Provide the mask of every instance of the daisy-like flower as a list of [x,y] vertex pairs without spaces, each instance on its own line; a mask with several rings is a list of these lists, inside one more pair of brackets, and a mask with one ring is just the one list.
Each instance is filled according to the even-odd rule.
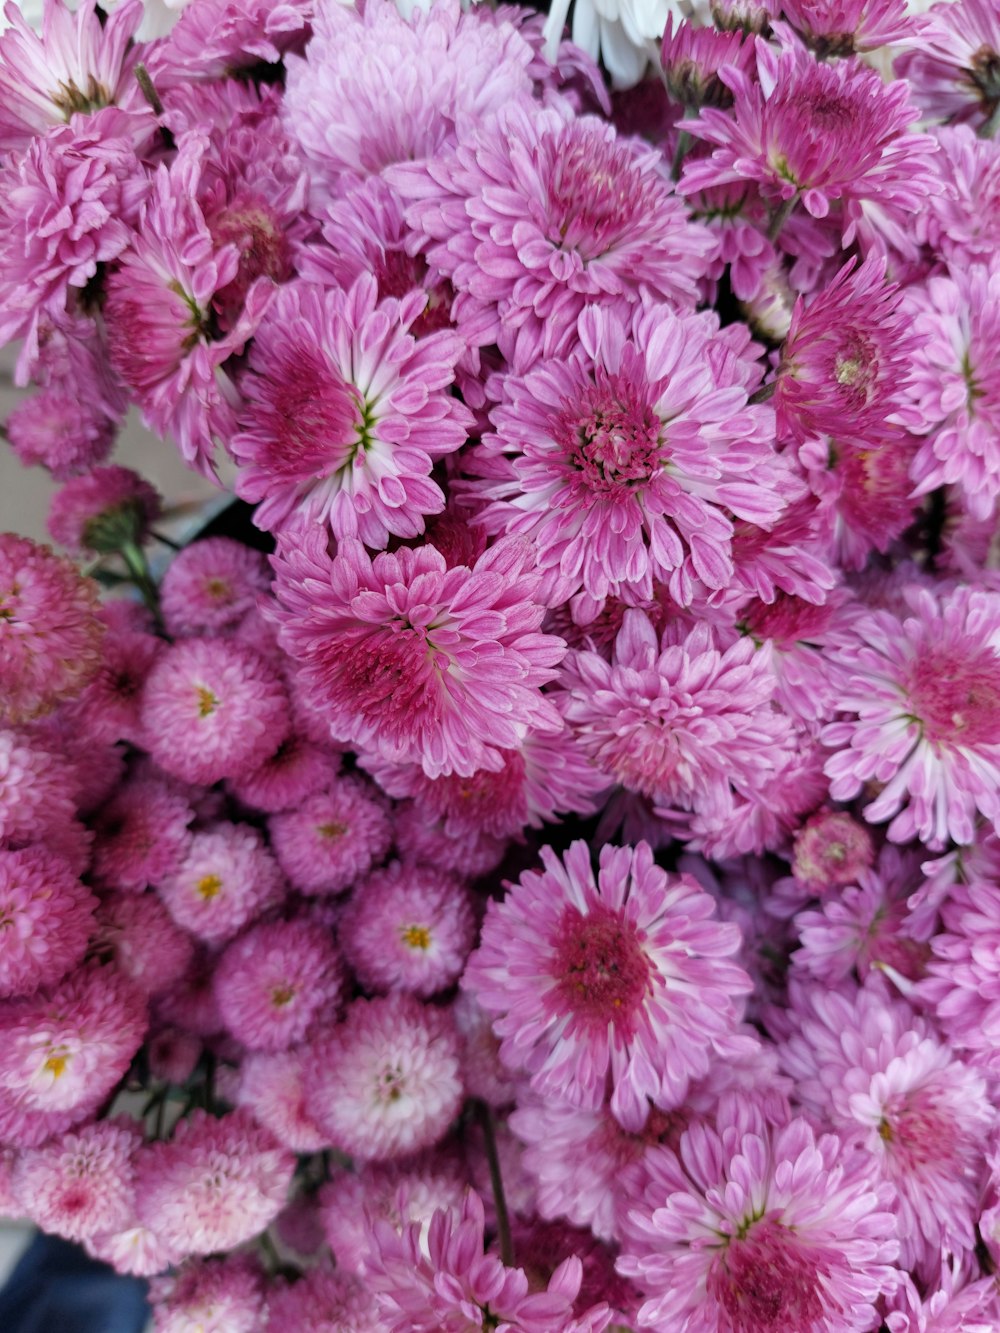
[[445,1134],[461,1106],[463,1092],[457,1036],[446,1011],[422,1005],[412,996],[400,994],[373,1000],[354,1000],[343,1023],[314,1052],[306,1108],[334,1147],[357,1159],[383,1161],[401,1158],[435,1145]]
[[958,1255],[975,1247],[974,1208],[984,1182],[985,1165],[981,1144],[997,1120],[981,1074],[959,1061],[905,1001],[891,999],[874,978],[863,990],[837,992],[826,987],[795,987],[786,1019],[793,1031],[780,1046],[781,1067],[796,1080],[796,1097],[807,1110],[832,1124],[850,1146],[865,1150],[881,1180],[892,1189],[892,1207],[898,1219],[901,1267],[925,1272],[944,1250]]
[[[84,1118],[95,1110],[126,1071],[145,1034],[147,1023],[145,999],[129,980],[111,968],[92,965],[77,970],[54,987],[5,1005],[0,1012],[0,1119],[10,1112],[34,1116],[41,1124],[40,1139],[47,1137],[44,1125],[46,1113],[65,1113],[67,1125]],[[39,1141],[29,1125],[30,1141]]]
[[247,825],[221,821],[193,833],[183,860],[176,870],[156,881],[158,892],[174,920],[185,930],[208,943],[216,945],[232,938],[250,921],[281,901],[285,886],[279,869],[258,831]]
[[165,572],[159,589],[162,614],[166,628],[172,637],[204,634],[216,635],[235,628],[256,606],[259,598],[269,590],[270,581],[266,558],[240,542],[224,537],[213,537],[194,542],[177,553]]
[[132,148],[131,133],[135,118],[112,107],[36,138],[24,154],[17,157],[4,173],[0,213],[0,344],[22,337],[37,346],[39,322],[46,317],[58,319],[66,307],[72,289],[82,289],[97,274],[98,266],[115,261],[130,243],[140,207],[150,186]]
[[567,1333],[600,1333],[610,1321],[608,1306],[599,1307],[578,1321],[572,1317],[583,1274],[581,1261],[575,1256],[563,1262],[543,1289],[534,1291],[524,1270],[505,1267],[498,1258],[485,1252],[485,1216],[482,1199],[470,1189],[460,1212],[447,1210],[435,1211],[425,1238],[420,1224],[410,1224],[400,1233],[385,1222],[377,1222],[373,1229],[374,1247],[365,1271],[364,1282],[376,1295],[381,1318],[390,1333],[426,1333],[482,1326],[491,1318],[499,1329],[520,1330],[524,1333],[548,1333],[556,1327]]
[[94,946],[98,955],[110,954],[117,969],[130,978],[146,995],[154,995],[171,987],[183,976],[192,962],[194,949],[190,938],[174,924],[158,896],[154,894],[112,893],[104,897],[98,910]]
[[370,557],[358,540],[344,539],[332,561],[321,533],[306,531],[278,552],[275,589],[281,646],[300,664],[300,675],[317,707],[326,711],[333,737],[397,762],[419,762],[429,777],[502,767],[504,749],[517,749],[531,727],[554,731],[560,727],[553,705],[541,695],[540,686],[551,680],[565,648],[561,640],[538,632],[545,611],[534,599],[540,575],[532,569],[535,551],[526,540],[510,539],[496,544],[470,568],[448,567],[439,552],[429,546]]
[[131,469],[117,466],[95,468],[86,474],[68,481],[56,492],[50,505],[47,526],[51,538],[75,554],[104,554],[119,550],[128,542],[140,546],[147,536],[150,524],[159,517],[161,510],[160,497],[153,487]]
[[469,891],[459,878],[427,867],[406,866],[393,862],[358,885],[338,921],[338,932],[345,959],[364,989],[379,993],[402,990],[425,998],[447,988],[458,979],[474,942],[475,922]]
[[537,358],[563,356],[576,342],[576,322],[588,303],[613,303],[624,317],[644,292],[659,300],[690,307],[715,242],[707,230],[691,222],[662,171],[662,155],[633,140],[620,139],[610,125],[595,117],[573,115],[567,103],[538,108],[514,103],[469,133],[447,157],[391,168],[387,177],[409,203],[405,216],[433,265],[450,279],[458,293],[452,316],[469,340],[483,347],[495,342],[516,373],[527,369]]
[[753,59],[753,44],[746,41],[746,34],[741,30],[721,31],[713,27],[699,27],[671,12],[667,17],[660,50],[660,62],[666,88],[671,100],[695,111],[703,105],[730,106],[733,99],[732,91],[719,77],[719,70],[734,65],[745,69]]
[[598,769],[627,790],[639,793],[665,809],[731,810],[730,783],[756,788],[767,784],[793,753],[790,720],[771,707],[776,684],[767,647],[760,649],[746,636],[721,651],[709,625],[701,621],[678,643],[657,635],[648,614],[634,610],[626,611],[611,662],[592,650],[571,652],[562,671],[559,707]]
[[602,847],[596,880],[586,842],[573,842],[562,861],[548,848],[542,848],[543,872],[527,871],[502,902],[490,900],[479,946],[470,959],[462,984],[492,1016],[506,1064],[527,1071],[536,1090],[594,1111],[603,1104],[609,1087],[611,1112],[627,1129],[641,1130],[650,1104],[669,1110],[683,1100],[690,1079],[704,1076],[714,1055],[727,1051],[739,1016],[739,999],[751,989],[750,978],[730,960],[740,946],[739,929],[715,920],[715,902],[688,876],[671,877],[655,865],[648,843],[632,848]]
[[235,430],[234,391],[221,367],[231,357],[239,353],[263,316],[275,288],[270,278],[262,276],[250,286],[240,316],[218,337],[212,319],[212,300],[238,276],[240,251],[234,243],[216,244],[197,201],[207,141],[197,132],[184,137],[170,166],[158,166],[133,242],[107,280],[103,313],[106,321],[111,365],[136,396],[146,424],[160,435],[173,434],[186,463],[210,476],[216,438],[229,439]]
[[170,1141],[147,1144],[134,1158],[137,1217],[184,1254],[208,1254],[232,1249],[262,1232],[283,1208],[296,1162],[291,1152],[279,1147],[269,1133],[259,1127],[247,1111],[239,1109],[216,1119],[200,1109],[178,1123]]
[[885,260],[873,254],[858,268],[852,260],[843,266],[830,283],[806,304],[801,297],[796,302],[779,367],[774,398],[779,434],[801,441],[819,433],[866,448],[876,448],[881,437],[892,434],[887,419],[904,404],[903,386],[921,337],[913,331],[909,314],[902,309],[898,288],[885,282]]
[[308,919],[257,924],[228,946],[215,965],[213,985],[221,1017],[228,1032],[250,1050],[282,1051],[302,1040],[316,1020],[334,1020],[345,981],[340,956],[329,930]]
[[690,195],[732,181],[755,181],[777,216],[799,199],[808,214],[822,220],[833,210],[844,246],[858,238],[865,248],[884,249],[887,240],[907,255],[917,255],[910,233],[910,217],[939,186],[929,162],[936,145],[930,136],[909,132],[918,115],[905,80],[885,84],[879,74],[855,58],[822,64],[796,42],[778,51],[766,42],[756,44],[757,75],[730,67],[721,76],[735,92],[732,112],[705,107],[696,119],[685,121],[685,131],[713,146],[709,156],[687,158],[679,191]]
[[99,668],[101,640],[104,628],[98,617],[97,585],[83,576],[70,560],[55,555],[50,548],[11,533],[0,534],[0,724],[19,723],[49,712],[61,701],[78,695]]
[[64,124],[76,113],[90,113],[115,104],[135,113],[146,107],[134,73],[140,50],[132,41],[144,13],[139,0],[127,0],[110,14],[98,13],[96,0],[87,0],[74,10],[59,0],[44,0],[42,33],[34,33],[16,5],[6,15],[8,25],[0,38],[0,152],[28,150],[33,140],[51,128]]
[[639,1311],[639,1327],[689,1333],[761,1333],[785,1329],[865,1333],[877,1324],[876,1303],[881,1292],[895,1287],[895,1221],[862,1160],[848,1155],[836,1134],[817,1136],[803,1118],[772,1128],[756,1101],[728,1096],[720,1104],[715,1127],[696,1122],[682,1136],[677,1156],[664,1147],[656,1150],[659,1160],[641,1199],[629,1211],[618,1270],[632,1277],[649,1298]]
[[464,445],[473,417],[448,391],[463,344],[456,335],[444,331],[416,340],[409,331],[426,304],[422,292],[379,301],[376,280],[371,274],[360,277],[348,292],[298,282],[281,288],[257,331],[240,387],[245,400],[239,432],[227,443],[241,470],[235,487],[242,498],[257,504],[255,523],[271,530],[292,517],[328,526],[336,538],[359,537],[368,547],[385,548],[390,536],[414,537],[423,531],[424,516],[444,509],[444,495],[430,477],[434,461]]
[[240,1333],[259,1333],[265,1313],[265,1282],[260,1266],[253,1256],[242,1254],[215,1258],[187,1260],[175,1273],[157,1279],[150,1284],[149,1298],[153,1308],[155,1333]]
[[424,13],[419,5],[409,20],[402,18],[394,5],[378,4],[359,11],[349,6],[319,6],[313,18],[313,34],[304,59],[289,57],[284,113],[289,133],[297,140],[310,168],[316,193],[322,203],[341,194],[344,180],[377,173],[393,163],[425,160],[456,140],[458,132],[516,100],[528,100],[533,89],[528,71],[534,52],[510,21],[485,21],[474,11],[463,13],[457,4],[441,3]]
[[957,5],[936,3],[908,45],[912,47],[896,60],[899,81],[909,83],[919,104],[927,114],[941,120],[961,120],[988,128],[986,138],[995,130],[995,118],[1000,102],[1000,15],[993,0],[958,0]]
[[195,817],[195,812],[180,791],[160,778],[144,777],[127,782],[102,810],[97,820],[93,862],[94,877],[101,886],[140,894],[147,886],[158,883],[176,871],[183,859],[191,838],[189,827]]
[[597,600],[627,589],[632,597],[652,598],[654,580],[664,583],[675,602],[689,605],[697,578],[712,590],[726,587],[733,577],[731,513],[758,525],[772,526],[795,485],[773,451],[774,421],[771,409],[746,401],[759,372],[753,364],[748,335],[721,334],[715,315],[678,312],[659,305],[636,310],[627,328],[609,311],[594,306],[579,321],[580,347],[570,356],[541,361],[523,376],[509,374],[503,381],[503,399],[490,416],[497,433],[486,436],[470,464],[483,478],[469,485],[478,500],[492,501],[476,517],[485,530],[531,536],[537,544],[539,566],[546,572],[545,599],[554,605],[582,589]]
[[141,716],[144,744],[161,769],[183,781],[208,785],[252,771],[278,748],[289,730],[287,693],[275,667],[252,648],[232,640],[195,638],[177,641],[162,653],[145,681]]
[[989,265],[958,266],[908,290],[906,308],[923,343],[917,348],[908,392],[916,420],[906,420],[916,434],[926,437],[911,467],[917,494],[924,494],[946,483],[957,485],[969,514],[976,519],[989,519],[995,512],[1000,482],[1000,389],[1000,261]]
[[875,611],[857,620],[856,643],[835,653],[847,676],[839,705],[846,718],[829,724],[821,733],[822,742],[834,751],[825,766],[834,800],[852,800],[873,779],[881,788],[862,813],[871,824],[891,819],[887,836],[901,843],[917,837],[930,847],[940,847],[947,838],[964,844],[972,842],[977,812],[998,827],[1000,816],[1000,595],[964,587],[939,597],[921,587],[907,596],[910,614],[902,618],[887,611]]
[[38,988],[56,983],[82,960],[94,922],[96,899],[61,858],[40,845],[17,851],[0,851],[0,997],[30,994]]
[[306,1109],[307,1091],[311,1067],[311,1048],[306,1045],[276,1052],[251,1052],[241,1062],[239,1084],[235,1094],[236,1104],[247,1108],[258,1123],[271,1132],[281,1145],[300,1155],[321,1151],[328,1146],[327,1138],[318,1128]]
[[22,1151],[14,1167],[13,1184],[15,1196],[27,1217],[43,1230],[76,1242],[118,1230],[130,1219],[133,1201],[132,1157],[142,1138],[134,1123],[123,1116],[111,1121],[97,1121],[73,1133],[61,1136],[43,1147]]
[[964,871],[970,882],[953,884],[941,908],[944,930],[930,941],[932,955],[927,963],[927,977],[921,982],[919,996],[930,1005],[939,1026],[953,1046],[971,1062],[992,1072],[1000,1067],[1000,920],[992,878]]
[[596,798],[608,783],[587,758],[567,727],[556,733],[529,731],[519,749],[502,752],[503,764],[500,770],[482,769],[471,775],[428,778],[418,764],[396,765],[372,756],[363,756],[361,761],[385,792],[396,799],[411,798],[433,823],[440,821],[447,836],[456,838],[488,836],[495,839],[519,837],[526,827],[539,828],[546,823],[558,822],[559,813],[593,814]]
[[313,1269],[293,1285],[272,1287],[268,1295],[268,1314],[263,1333],[283,1333],[290,1328],[298,1333],[327,1333],[335,1329],[339,1333],[369,1333],[379,1325],[375,1299],[365,1281],[347,1273],[322,1266]]
[[281,868],[298,891],[311,896],[341,893],[384,858],[392,841],[391,826],[384,802],[370,785],[360,778],[350,776],[333,780],[325,790],[307,797],[296,807],[272,816],[268,823],[272,848]]

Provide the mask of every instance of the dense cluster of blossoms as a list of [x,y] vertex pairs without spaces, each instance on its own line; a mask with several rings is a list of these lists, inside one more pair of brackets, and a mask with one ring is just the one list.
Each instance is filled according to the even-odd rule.
[[[56,479],[48,546],[0,535],[0,1215],[27,1219],[150,1283],[157,1333],[403,1333],[494,1329],[509,1333],[989,1333],[1000,1322],[1000,539],[1000,0],[757,0],[575,0],[548,13],[447,0],[146,0],[110,7],[46,0],[39,33],[10,5],[0,37],[0,343],[14,343],[23,398],[4,427],[14,455]],[[108,458],[128,407],[201,473],[231,476],[238,501],[213,533],[150,563],[163,508],[152,486]]]

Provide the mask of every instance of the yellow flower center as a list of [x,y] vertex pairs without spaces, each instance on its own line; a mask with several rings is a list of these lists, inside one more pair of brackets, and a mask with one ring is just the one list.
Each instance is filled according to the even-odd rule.
[[402,941],[410,948],[426,951],[431,945],[431,934],[428,927],[420,925],[410,925],[402,930]]
[[217,897],[223,886],[221,878],[213,873],[200,877],[196,884],[197,893],[205,901],[209,901]]
[[205,718],[214,712],[218,705],[219,701],[212,691],[203,686],[197,686],[196,691],[198,699],[198,709],[199,717]]

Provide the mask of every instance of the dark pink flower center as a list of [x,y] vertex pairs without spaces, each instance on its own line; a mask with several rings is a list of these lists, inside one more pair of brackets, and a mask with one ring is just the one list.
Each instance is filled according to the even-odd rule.
[[548,190],[549,238],[557,247],[567,251],[575,250],[584,260],[602,256],[624,237],[646,194],[639,171],[624,148],[607,142],[603,136],[573,128],[553,137],[548,146],[552,164]]
[[562,999],[575,1015],[594,1026],[626,1025],[642,1003],[649,984],[651,966],[634,927],[602,905],[586,915],[570,907],[563,916],[555,961],[555,973]]
[[293,482],[331,476],[349,464],[360,446],[363,404],[357,389],[339,377],[319,351],[299,346],[289,347],[281,362],[270,367],[265,376],[251,381],[256,401],[252,410],[253,430],[265,443],[255,451],[257,460],[277,476]]
[[912,1179],[914,1175],[933,1173],[960,1174],[962,1166],[953,1115],[942,1103],[941,1095],[935,1089],[926,1087],[896,1094],[883,1105],[879,1133],[886,1146],[888,1166],[900,1175]]
[[441,713],[440,681],[424,634],[411,628],[404,628],[395,633],[373,634],[345,650],[338,672],[342,691],[354,709],[394,734],[410,735],[416,719],[423,722],[439,720]]
[[292,269],[290,249],[285,231],[273,210],[258,197],[236,199],[228,207],[209,219],[209,228],[215,245],[235,244],[239,252],[239,270],[232,282],[215,294],[212,304],[227,324],[232,323],[240,312],[248,290],[254,281],[261,277],[268,277],[279,284],[291,276]]
[[779,594],[771,604],[758,601],[751,603],[744,613],[744,621],[750,634],[757,639],[770,639],[782,647],[789,647],[799,642],[818,641],[828,626],[832,613],[831,608],[825,604],[818,606],[791,595]]
[[631,383],[622,375],[615,376],[599,371],[596,383],[588,386],[577,401],[565,407],[556,423],[554,437],[564,450],[567,461],[587,491],[607,499],[630,498],[635,490],[648,482],[662,465],[661,420],[651,406],[637,394]]
[[436,779],[431,790],[431,806],[439,815],[455,818],[501,837],[520,830],[527,816],[524,789],[525,766],[522,754],[508,751],[504,757],[504,767],[498,772],[480,770],[470,776],[449,776]]
[[825,1321],[835,1312],[829,1308],[829,1297],[825,1298],[819,1279],[829,1270],[827,1256],[813,1247],[803,1246],[789,1229],[766,1217],[750,1223],[744,1234],[733,1239],[710,1271],[707,1285],[709,1294],[725,1312],[727,1320],[718,1325],[726,1333],[766,1333],[770,1330],[793,1333],[827,1325]]
[[954,647],[927,650],[914,665],[908,690],[911,713],[920,724],[925,736],[932,742],[954,746],[996,743],[1000,738],[1000,659],[988,648],[960,644]]

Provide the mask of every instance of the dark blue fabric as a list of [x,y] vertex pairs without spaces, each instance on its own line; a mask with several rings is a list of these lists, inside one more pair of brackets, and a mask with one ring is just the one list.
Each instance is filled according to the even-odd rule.
[[142,1333],[149,1316],[145,1282],[116,1274],[108,1267],[89,1258],[81,1249],[60,1239],[38,1233],[0,1292],[0,1332],[5,1333]]

